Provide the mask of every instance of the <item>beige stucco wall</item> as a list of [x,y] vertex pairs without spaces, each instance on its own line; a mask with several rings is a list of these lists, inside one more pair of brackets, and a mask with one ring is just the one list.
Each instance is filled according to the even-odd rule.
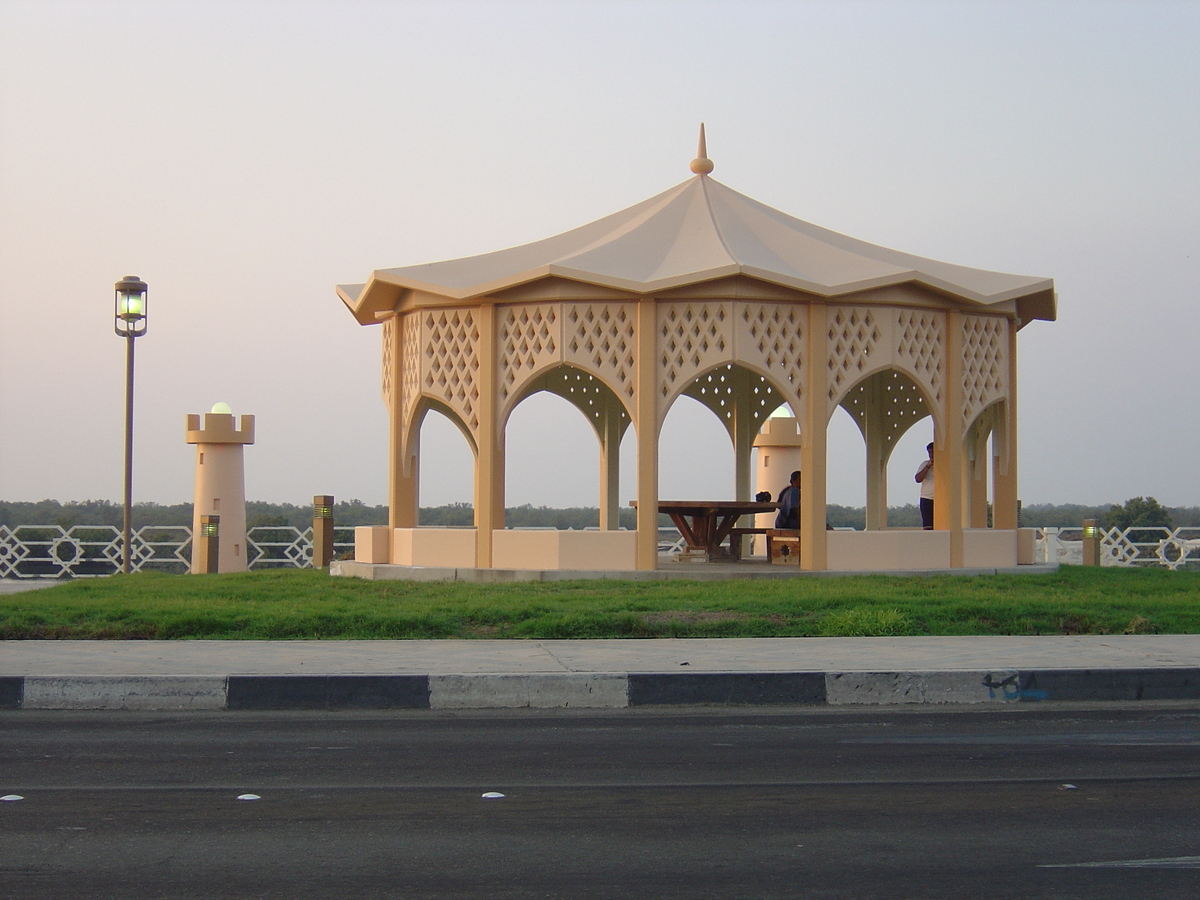
[[360,562],[376,564],[390,564],[391,535],[391,529],[386,526],[356,526],[354,530],[355,540],[354,558],[356,562]]
[[828,569],[838,571],[881,570],[917,570],[950,567],[950,531],[927,531],[919,529],[888,529],[872,531],[832,531],[826,533],[828,552]]
[[635,531],[590,531],[522,530],[496,530],[493,535],[493,566],[497,568],[539,570],[571,569],[576,570],[633,570],[637,568]]
[[476,529],[472,527],[427,527],[423,528],[397,528],[393,530],[391,563],[398,565],[461,568],[472,568],[476,566]]
[[981,567],[1012,567],[1018,564],[1018,533],[1014,530],[983,529],[963,529],[963,565],[968,568]]

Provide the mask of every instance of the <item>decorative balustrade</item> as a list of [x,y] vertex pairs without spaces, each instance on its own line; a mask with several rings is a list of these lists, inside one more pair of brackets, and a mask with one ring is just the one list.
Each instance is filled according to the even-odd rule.
[[[1173,570],[1200,570],[1200,527],[1184,527],[1173,529],[1162,527],[1133,527],[1125,529],[1101,529],[1100,561],[1102,566],[1147,567],[1163,567]],[[1083,528],[1047,528],[1036,529],[1036,554],[1039,562],[1081,565],[1083,560]]]
[[[11,528],[0,526],[0,578],[78,578],[107,576],[121,572],[122,536],[119,528],[112,526],[19,526]],[[191,554],[191,528],[186,526],[146,526],[131,533],[131,570],[181,574],[189,571]],[[258,526],[247,530],[248,565],[252,569],[285,567],[306,568],[312,566],[312,528],[301,530],[291,526]],[[353,527],[335,528],[335,556],[353,551]]]
[[[19,526],[11,528],[0,525],[0,579],[105,577],[121,571],[121,530],[113,526]],[[1163,567],[1173,570],[1200,570],[1200,527],[1166,528],[1101,529],[1101,564],[1105,566],[1136,566]],[[131,570],[181,574],[190,571],[191,529],[186,526],[146,526],[131,533]],[[292,526],[259,526],[247,530],[249,568],[306,568],[312,566],[312,528],[302,531]],[[1083,560],[1082,528],[1036,528],[1036,561],[1080,565]],[[353,552],[354,527],[335,527],[335,556]],[[660,552],[678,549],[682,541],[674,527],[660,529]]]

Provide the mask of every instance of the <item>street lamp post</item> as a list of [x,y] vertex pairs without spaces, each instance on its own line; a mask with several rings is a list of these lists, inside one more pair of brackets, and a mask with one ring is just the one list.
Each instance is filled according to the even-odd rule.
[[122,573],[129,574],[131,566],[131,509],[132,477],[133,423],[134,339],[146,333],[148,285],[136,276],[127,276],[115,284],[115,331],[117,335],[126,339],[126,395],[123,518]]

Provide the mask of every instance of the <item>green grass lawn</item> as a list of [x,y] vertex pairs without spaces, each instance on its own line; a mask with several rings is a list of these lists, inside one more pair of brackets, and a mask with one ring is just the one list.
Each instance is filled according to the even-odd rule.
[[1200,573],[1163,570],[1065,567],[1055,574],[1023,575],[907,577],[876,576],[708,582],[607,580],[487,585],[460,583],[371,582],[307,570],[278,570],[203,576],[143,574],[73,581],[49,589],[0,596],[0,639],[297,639],[723,637],[895,635],[974,635],[1200,633]]

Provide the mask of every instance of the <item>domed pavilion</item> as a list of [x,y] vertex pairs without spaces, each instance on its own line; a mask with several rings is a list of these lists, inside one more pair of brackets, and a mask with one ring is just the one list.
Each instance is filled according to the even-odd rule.
[[[1017,333],[1030,320],[1055,320],[1056,298],[1053,279],[988,271],[927,259],[850,238],[784,214],[713,180],[702,132],[692,178],[641,203],[554,237],[480,256],[374,271],[365,284],[338,285],[337,292],[358,322],[382,330],[382,394],[390,416],[390,526],[356,533],[356,560],[378,564],[516,569],[630,570],[658,567],[659,435],[666,414],[681,394],[697,399],[722,420],[734,447],[736,500],[751,500],[752,449],[771,412],[786,404],[796,418],[803,476],[799,544],[801,570],[877,570],[1012,566],[1027,561],[1018,530],[1016,397]],[[581,533],[505,530],[505,427],[515,407],[536,391],[550,391],[569,401],[593,424],[600,447],[600,530]],[[474,529],[421,528],[418,523],[419,434],[429,410],[444,413],[462,431],[475,457]],[[900,436],[928,415],[934,421],[934,531],[886,527],[886,463]],[[840,405],[860,428],[866,448],[866,531],[826,531],[827,425]],[[619,445],[630,427],[636,439],[637,531],[617,529]]]

